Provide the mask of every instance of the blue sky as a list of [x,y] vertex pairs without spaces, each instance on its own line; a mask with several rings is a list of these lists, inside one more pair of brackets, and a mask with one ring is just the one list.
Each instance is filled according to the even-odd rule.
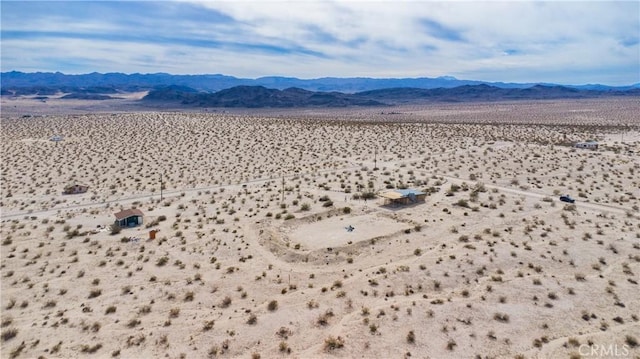
[[31,72],[42,71],[74,74],[96,72],[199,74],[221,74],[251,78],[274,75],[304,78],[329,77],[425,77],[454,76],[461,79],[513,82],[551,82],[565,84],[599,83],[613,85],[640,83],[640,1],[357,1],[317,1],[311,0],[273,1],[11,1],[1,0],[1,70]]

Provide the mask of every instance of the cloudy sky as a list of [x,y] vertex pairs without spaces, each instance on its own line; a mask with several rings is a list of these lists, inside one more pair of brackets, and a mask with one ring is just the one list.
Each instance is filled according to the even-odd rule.
[[11,1],[1,0],[1,71],[58,71],[71,74],[98,72],[197,74],[221,74],[251,78],[274,75],[307,78],[326,77],[426,77],[453,76],[462,79],[514,82],[552,82],[564,84],[599,83],[613,85],[625,85],[640,82],[640,1],[390,1],[316,1],[310,0],[276,1]]

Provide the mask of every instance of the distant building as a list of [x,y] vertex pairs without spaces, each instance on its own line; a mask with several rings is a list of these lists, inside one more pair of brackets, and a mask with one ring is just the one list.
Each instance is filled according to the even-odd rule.
[[63,191],[63,194],[79,194],[87,192],[88,188],[90,188],[86,185],[78,184],[72,184],[66,186]]
[[426,197],[426,193],[415,189],[395,189],[378,193],[378,196],[384,199],[384,204],[387,205],[389,204],[394,205],[404,205],[416,203],[420,203],[424,202]]
[[585,142],[580,142],[575,144],[575,147],[578,148],[588,149],[597,150],[599,145],[598,146],[598,142],[594,141],[587,141]]
[[134,227],[143,224],[143,214],[141,210],[137,209],[128,209],[115,213],[116,221],[114,223],[122,228],[130,227]]

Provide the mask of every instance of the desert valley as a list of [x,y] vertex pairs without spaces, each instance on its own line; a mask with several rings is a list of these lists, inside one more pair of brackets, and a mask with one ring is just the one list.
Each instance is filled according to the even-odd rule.
[[[383,107],[268,109],[153,109],[136,106],[136,96],[108,101],[17,98],[2,97],[1,154],[1,358],[10,358],[546,358],[640,357],[640,124],[637,97],[522,101],[411,104]],[[576,142],[597,141],[598,149],[575,148]],[[404,190],[416,190],[401,203],[391,198]],[[559,201],[561,195],[573,196],[575,203]]]

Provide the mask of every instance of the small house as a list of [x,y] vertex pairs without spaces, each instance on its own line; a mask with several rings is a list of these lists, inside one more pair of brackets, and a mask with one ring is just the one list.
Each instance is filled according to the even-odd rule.
[[384,199],[384,205],[403,205],[419,203],[423,203],[426,197],[426,193],[415,189],[394,189],[378,193],[378,197],[379,196]]
[[90,188],[86,185],[78,184],[70,184],[65,187],[63,191],[63,194],[79,194],[87,192],[88,188]]
[[580,142],[575,144],[575,147],[578,148],[588,149],[597,150],[598,148],[598,142],[594,141],[588,141],[584,142]]
[[116,219],[114,223],[122,228],[130,227],[134,227],[143,224],[143,214],[141,210],[137,209],[128,209],[115,213]]

